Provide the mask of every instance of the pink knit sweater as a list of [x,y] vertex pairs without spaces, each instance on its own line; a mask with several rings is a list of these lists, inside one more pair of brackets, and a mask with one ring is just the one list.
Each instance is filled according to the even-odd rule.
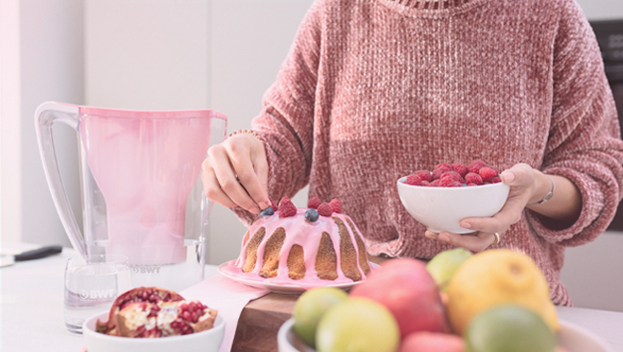
[[571,300],[559,277],[566,246],[578,246],[595,239],[608,227],[621,197],[623,151],[616,111],[595,37],[580,9],[573,0],[317,0],[308,11],[274,85],[265,93],[263,112],[253,120],[253,127],[265,140],[270,167],[269,194],[275,200],[292,195],[309,183],[309,195],[328,201],[337,197],[362,231],[371,255],[405,256],[427,259],[450,246],[423,237],[426,229],[406,212],[397,196],[396,179],[419,169],[432,169],[437,163],[481,159],[502,170],[522,161],[549,174],[563,175],[573,181],[581,191],[583,204],[580,217],[571,227],[561,228],[526,209],[521,220],[504,233],[500,246],[527,252],[543,270],[550,283],[553,303],[571,306]]

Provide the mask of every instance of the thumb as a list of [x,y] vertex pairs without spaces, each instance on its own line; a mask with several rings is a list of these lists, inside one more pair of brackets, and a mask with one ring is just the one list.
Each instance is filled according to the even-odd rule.
[[511,168],[504,171],[500,174],[500,178],[502,182],[510,186],[524,186],[530,183],[534,171],[529,165],[525,164],[517,164]]
[[510,170],[505,170],[500,174],[500,178],[504,184],[511,185],[515,182],[516,178],[514,172]]

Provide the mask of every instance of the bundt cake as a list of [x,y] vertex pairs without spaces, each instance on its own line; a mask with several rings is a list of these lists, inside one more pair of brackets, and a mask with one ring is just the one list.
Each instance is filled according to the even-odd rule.
[[294,284],[305,288],[322,285],[347,283],[363,280],[370,271],[370,263],[367,257],[364,241],[358,229],[349,216],[341,213],[342,209],[341,203],[335,199],[329,203],[321,203],[316,197],[309,200],[308,208],[296,208],[289,198],[284,197],[279,204],[262,211],[259,218],[250,225],[242,241],[241,252],[234,265],[241,270],[243,278],[261,280],[276,284]]

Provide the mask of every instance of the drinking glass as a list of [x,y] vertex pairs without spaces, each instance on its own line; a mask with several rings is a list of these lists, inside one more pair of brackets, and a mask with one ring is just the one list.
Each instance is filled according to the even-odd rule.
[[91,255],[86,258],[80,257],[69,258],[66,265],[65,272],[64,297],[64,319],[66,327],[72,333],[82,333],[82,325],[86,319],[98,313],[109,310],[116,297],[131,288],[131,273],[128,258],[123,256],[101,255]]

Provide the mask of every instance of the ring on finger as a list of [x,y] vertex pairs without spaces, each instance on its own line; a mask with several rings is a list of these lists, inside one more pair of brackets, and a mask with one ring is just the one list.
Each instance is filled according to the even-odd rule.
[[499,243],[500,241],[500,237],[499,233],[495,232],[494,235],[495,239],[494,240],[492,244],[491,242],[491,245],[495,245]]

